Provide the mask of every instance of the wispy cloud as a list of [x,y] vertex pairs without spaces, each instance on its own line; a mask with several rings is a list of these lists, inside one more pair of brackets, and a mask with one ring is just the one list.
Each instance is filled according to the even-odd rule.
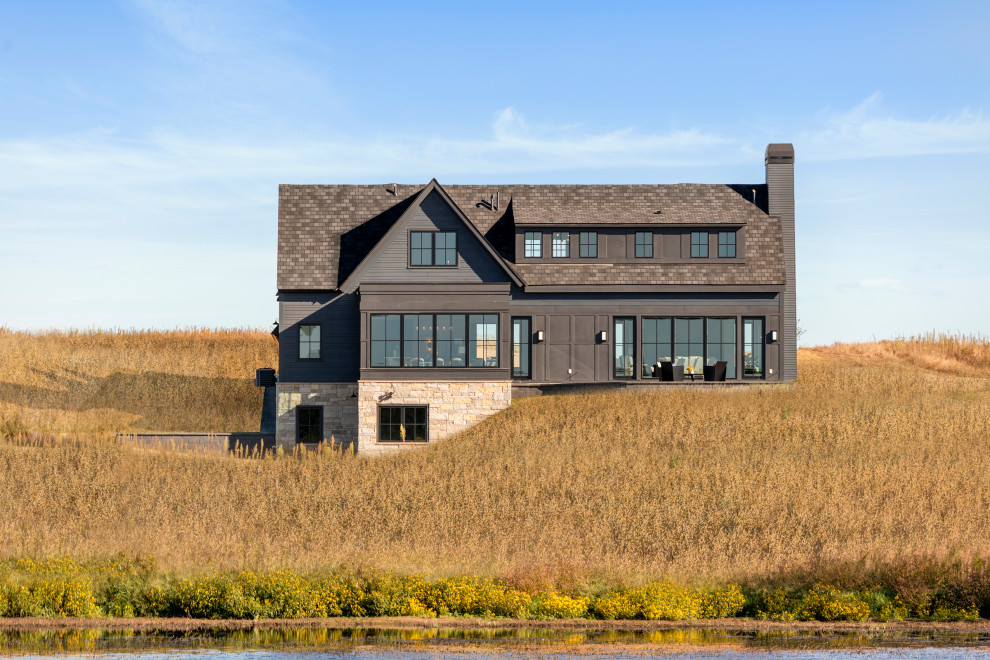
[[990,119],[984,118],[983,113],[964,109],[951,115],[920,120],[894,117],[883,113],[881,92],[876,92],[854,108],[840,113],[824,113],[817,119],[821,124],[801,133],[793,140],[800,145],[802,160],[850,160],[883,157],[895,157],[963,153],[990,154]]

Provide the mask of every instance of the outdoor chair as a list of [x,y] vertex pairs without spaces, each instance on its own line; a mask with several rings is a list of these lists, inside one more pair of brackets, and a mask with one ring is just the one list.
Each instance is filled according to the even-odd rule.
[[660,363],[660,381],[683,381],[684,375],[684,367],[680,365],[675,366],[672,362],[666,361]]
[[704,381],[726,381],[727,361],[717,361],[712,365],[704,366]]

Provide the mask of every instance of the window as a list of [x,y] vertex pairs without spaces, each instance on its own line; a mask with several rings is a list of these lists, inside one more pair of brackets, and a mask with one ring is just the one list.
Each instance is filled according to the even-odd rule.
[[685,373],[692,373],[702,374],[704,363],[704,324],[702,318],[674,318],[674,364],[684,367]]
[[581,258],[598,258],[598,236],[597,232],[580,232],[579,239],[579,254]]
[[653,377],[652,367],[660,362],[672,362],[672,318],[644,318],[642,331],[643,377]]
[[468,322],[469,335],[468,340],[468,353],[471,367],[498,367],[498,314],[486,314],[484,315],[468,315]]
[[652,258],[654,244],[652,232],[636,232],[635,237],[635,257],[640,258]]
[[428,441],[427,406],[379,406],[379,420],[378,443],[408,443],[417,442],[424,443]]
[[513,332],[512,339],[512,376],[518,378],[531,378],[531,373],[530,369],[531,357],[531,318],[512,318],[512,325]]
[[403,366],[410,367],[433,367],[433,315],[425,314],[409,314],[403,316]]
[[442,367],[498,367],[498,314],[371,314],[370,335],[371,367],[402,367],[407,368]]
[[465,367],[466,347],[466,317],[462,315],[439,314],[436,318],[437,348],[436,367]]
[[570,251],[570,237],[568,232],[554,232],[552,236],[552,256],[555,258],[565,258],[569,257]]
[[543,236],[541,232],[525,232],[524,239],[524,254],[526,258],[542,258],[542,238]]
[[397,314],[371,315],[371,367],[401,367],[401,316]]
[[762,378],[764,366],[764,318],[743,318],[743,377]]
[[296,406],[296,443],[317,444],[323,440],[323,410],[322,406]]
[[726,378],[731,379],[736,378],[736,318],[708,318],[707,320],[706,365],[714,365],[718,360],[727,362],[726,371]]
[[319,360],[321,357],[321,325],[299,325],[299,360]]
[[615,378],[632,378],[635,374],[634,368],[635,362],[635,347],[634,318],[614,318],[614,341],[615,351],[614,374]]
[[709,254],[709,245],[708,232],[691,232],[691,258],[708,258]]
[[718,232],[718,258],[732,258],[736,257],[736,232]]
[[410,256],[409,263],[413,266],[457,266],[457,237],[456,232],[432,232],[412,231],[410,235]]

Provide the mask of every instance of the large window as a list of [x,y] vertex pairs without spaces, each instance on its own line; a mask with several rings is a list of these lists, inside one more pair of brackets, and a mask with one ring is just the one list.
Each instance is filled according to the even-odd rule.
[[597,232],[580,232],[579,239],[579,256],[582,258],[598,258],[598,236]]
[[733,232],[718,232],[718,258],[732,258],[736,257],[736,232],[732,231]]
[[642,333],[643,377],[653,377],[652,367],[661,362],[672,362],[672,318],[644,318]]
[[321,325],[304,324],[299,326],[299,359],[304,360],[317,360],[321,358]]
[[395,406],[381,405],[379,411],[378,443],[384,443],[417,442],[424,443],[428,441],[428,406]]
[[554,232],[552,235],[552,256],[555,258],[566,258],[570,256],[570,236],[568,232]]
[[465,365],[466,351],[466,315],[438,314],[436,318],[437,346],[437,356],[436,361],[438,367],[461,367]]
[[635,376],[634,366],[635,362],[635,320],[631,318],[614,318],[614,343],[615,349],[614,376],[618,378],[631,378]]
[[736,378],[736,318],[707,318],[706,365],[712,365],[721,360],[727,362],[726,371],[726,378]]
[[693,372],[699,374],[703,373],[704,361],[704,322],[702,318],[674,318],[674,364],[683,366],[685,373]]
[[743,318],[743,377],[764,378],[764,318]]
[[524,239],[524,256],[527,258],[542,258],[542,242],[543,234],[540,232],[525,232]]
[[516,378],[531,378],[531,318],[512,318],[512,376]]
[[320,443],[323,439],[323,410],[322,406],[296,406],[296,439],[297,443],[315,444]]
[[457,266],[457,247],[456,232],[432,232],[412,231],[410,235],[410,254],[409,263],[413,266]]
[[708,232],[691,232],[691,258],[708,258],[709,254],[709,236]]
[[387,315],[371,315],[371,367],[401,367],[401,315],[395,314]]
[[497,367],[498,363],[498,314],[372,314],[370,341],[372,367]]
[[635,232],[635,257],[640,258],[652,258],[653,256],[654,241],[652,232]]

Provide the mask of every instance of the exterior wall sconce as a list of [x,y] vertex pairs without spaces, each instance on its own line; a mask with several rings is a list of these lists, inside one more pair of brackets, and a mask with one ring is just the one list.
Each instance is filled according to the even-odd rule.
[[600,343],[604,343],[607,342],[607,331],[604,330],[599,332],[599,339]]
[[537,342],[543,342],[544,340],[544,333],[542,330],[538,330],[536,333],[535,337]]
[[778,338],[778,334],[776,330],[774,330],[770,332],[770,340],[773,344],[773,342],[777,342]]

